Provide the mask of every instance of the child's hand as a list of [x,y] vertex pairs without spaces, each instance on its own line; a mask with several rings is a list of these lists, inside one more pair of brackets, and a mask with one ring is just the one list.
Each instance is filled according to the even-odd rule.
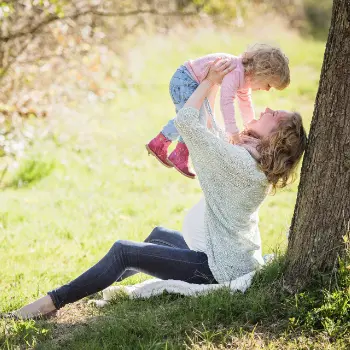
[[241,142],[240,134],[238,133],[234,134],[229,134],[228,137],[229,143],[234,144],[240,144]]
[[247,135],[241,134],[240,137],[240,145],[248,150],[249,153],[258,161],[260,160],[261,156],[257,149],[257,147],[261,141],[258,139]]

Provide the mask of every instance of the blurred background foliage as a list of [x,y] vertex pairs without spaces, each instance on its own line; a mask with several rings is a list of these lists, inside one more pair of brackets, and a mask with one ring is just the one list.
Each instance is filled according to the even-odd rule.
[[245,27],[255,18],[267,15],[278,16],[290,26],[298,30],[304,35],[323,40],[327,34],[331,13],[332,0],[137,0],[9,0],[0,2],[0,183],[11,161],[20,158],[29,144],[36,136],[36,119],[46,118],[58,105],[76,105],[84,98],[103,102],[114,98],[118,90],[133,83],[128,74],[122,67],[123,53],[132,45],[133,39],[142,33],[162,32],[166,34],[177,24],[194,27],[209,23],[216,26]]

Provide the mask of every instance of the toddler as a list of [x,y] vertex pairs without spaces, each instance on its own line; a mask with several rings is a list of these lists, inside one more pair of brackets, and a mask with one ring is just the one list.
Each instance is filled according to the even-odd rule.
[[[290,84],[289,60],[280,49],[272,46],[259,44],[251,47],[239,56],[222,53],[210,54],[194,60],[189,60],[177,69],[170,82],[170,93],[177,113],[184,105],[201,81],[205,79],[209,69],[209,64],[219,57],[230,61],[236,67],[224,77],[221,86],[220,102],[226,133],[230,142],[234,144],[239,142],[239,130],[236,123],[235,117],[234,100],[237,99],[244,125],[245,127],[255,116],[251,98],[251,91],[262,90],[268,91],[272,88],[282,90]],[[174,118],[165,125],[160,133],[145,146],[148,152],[156,157],[165,167],[173,167],[188,178],[195,178],[195,174],[189,167],[189,153],[185,144],[174,126]],[[214,108],[214,102],[218,87],[214,86],[211,90],[200,111],[201,121],[204,126],[207,121],[205,117],[206,110],[211,116]],[[173,152],[168,156],[168,148],[171,142],[179,139]]]

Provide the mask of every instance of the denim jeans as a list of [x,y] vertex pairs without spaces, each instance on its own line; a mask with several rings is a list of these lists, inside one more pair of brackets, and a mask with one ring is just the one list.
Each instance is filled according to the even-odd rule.
[[[174,104],[175,105],[176,113],[183,107],[189,98],[193,93],[199,85],[191,76],[189,72],[185,66],[180,66],[174,74],[170,82],[169,91]],[[163,128],[161,132],[166,138],[172,141],[178,140],[179,142],[183,142],[183,140],[179,134],[174,124],[175,118],[170,120]],[[200,113],[200,120],[203,125],[206,125],[206,113],[209,113],[209,117],[213,117],[213,115],[209,102],[206,97],[205,100],[201,108]]]
[[56,308],[59,309],[65,305],[74,302],[104,289],[116,281],[120,281],[138,272],[142,272],[161,279],[175,279],[197,284],[208,284],[217,283],[210,270],[206,253],[190,250],[179,232],[160,227],[156,227],[147,238],[144,243],[140,243],[120,240],[115,242],[107,254],[96,264],[74,280],[54,290],[48,292]]

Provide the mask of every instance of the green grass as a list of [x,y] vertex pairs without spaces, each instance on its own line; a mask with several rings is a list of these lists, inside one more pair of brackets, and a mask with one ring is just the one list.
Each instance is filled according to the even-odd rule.
[[[144,38],[125,56],[125,68],[128,72],[128,82],[122,84],[114,102],[107,105],[81,105],[78,116],[59,112],[50,120],[50,133],[36,141],[18,169],[7,176],[0,204],[0,253],[2,266],[0,270],[0,309],[5,312],[17,308],[75,277],[98,260],[117,239],[143,240],[157,224],[180,230],[185,211],[199,200],[201,192],[198,184],[158,164],[152,157],[148,157],[144,146],[174,113],[168,91],[168,83],[173,72],[184,60],[214,51],[240,53],[248,44],[264,40],[269,34],[270,42],[278,43],[289,56],[292,73],[292,84],[286,91],[258,92],[253,95],[257,113],[265,106],[301,111],[308,129],[313,107],[324,49],[323,43],[304,40],[295,34],[284,30],[229,31],[210,29],[173,31],[168,37],[159,36]],[[122,300],[102,311],[87,306],[84,301],[66,308],[63,317],[51,322],[0,322],[0,346],[7,349],[36,346],[40,349],[178,349],[187,347],[197,349],[260,348],[264,345],[271,349],[290,348],[307,348],[308,343],[313,342],[313,348],[331,348],[335,343],[342,347],[342,339],[332,339],[323,333],[312,336],[288,333],[286,318],[289,310],[280,310],[273,282],[259,282],[246,294],[230,295],[225,291],[198,298],[188,298],[166,295],[148,300]],[[260,228],[262,235],[264,253],[286,249],[286,235],[295,203],[297,183],[267,199],[260,211]],[[126,282],[133,284],[146,276],[137,276]],[[272,269],[272,281],[281,273]]]

